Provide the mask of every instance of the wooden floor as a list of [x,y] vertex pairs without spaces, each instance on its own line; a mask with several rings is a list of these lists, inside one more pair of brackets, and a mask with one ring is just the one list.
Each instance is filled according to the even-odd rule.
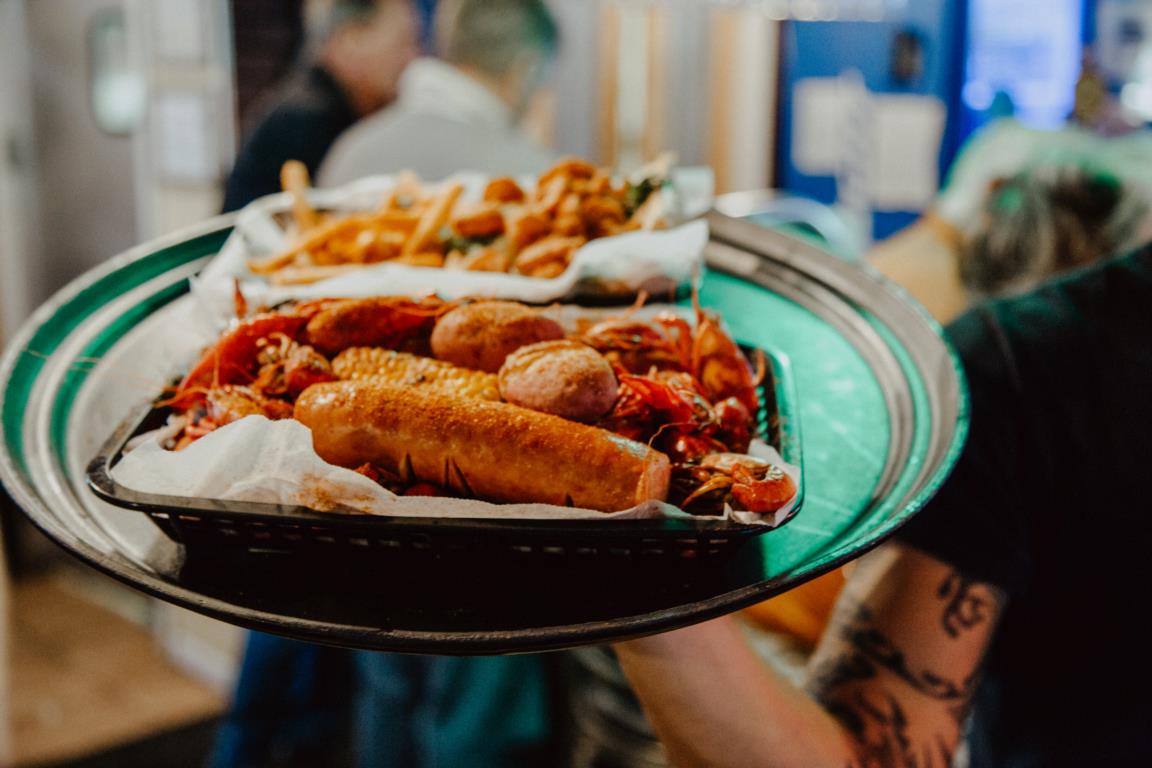
[[16,582],[12,594],[11,683],[11,717],[16,766],[27,766],[80,757],[147,737],[160,731],[207,719],[221,712],[225,702],[218,693],[184,674],[167,661],[146,629],[85,597],[60,574]]

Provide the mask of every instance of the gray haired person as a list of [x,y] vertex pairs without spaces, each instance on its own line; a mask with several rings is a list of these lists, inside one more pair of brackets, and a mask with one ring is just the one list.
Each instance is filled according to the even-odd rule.
[[427,179],[437,180],[462,170],[511,175],[543,171],[555,158],[525,138],[516,128],[545,78],[559,45],[559,33],[552,15],[542,0],[445,0],[438,8],[435,23],[437,58],[421,58],[410,64],[401,79],[396,104],[356,125],[340,138],[321,171],[321,184],[339,185],[363,176],[410,170]]
[[976,228],[962,243],[959,253],[959,273],[967,288],[979,297],[1021,292],[1050,276],[1089,265],[1099,259],[1134,247],[1150,210],[1147,200],[1110,172],[1080,163],[1039,165],[993,182],[986,196]]

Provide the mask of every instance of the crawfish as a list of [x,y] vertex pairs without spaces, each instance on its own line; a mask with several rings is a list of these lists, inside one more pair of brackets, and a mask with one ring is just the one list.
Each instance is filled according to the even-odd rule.
[[663,312],[648,321],[631,319],[631,311],[623,316],[609,319],[596,323],[579,336],[580,340],[596,349],[612,362],[617,363],[633,374],[644,374],[653,367],[664,370],[688,371],[691,359],[692,329],[684,319],[670,312]]
[[600,321],[578,337],[633,374],[642,374],[653,368],[689,373],[698,381],[700,390],[710,403],[717,403],[731,397],[737,398],[752,415],[758,410],[757,388],[765,373],[765,362],[761,352],[755,369],[725,328],[718,314],[701,307],[698,292],[693,290],[692,300],[695,316],[694,325],[673,312],[662,312],[649,320],[634,319],[634,314],[640,307],[644,297],[621,316]]
[[358,299],[322,299],[301,305],[297,310],[308,316],[304,340],[323,354],[331,356],[351,347],[383,347],[397,349],[413,344],[425,344],[437,319],[457,305],[453,302],[446,302],[433,296],[418,300],[396,297],[377,297]]
[[[290,401],[311,384],[335,379],[325,354],[334,354],[350,346],[398,346],[410,343],[426,343],[435,319],[453,305],[432,297],[419,300],[395,297],[359,299],[321,299],[240,319],[219,338],[201,357],[177,387],[174,397],[162,404],[191,413],[195,410],[201,414],[191,420],[185,435],[194,437],[224,424],[207,412],[214,399],[232,403],[234,409],[243,407],[242,399],[263,404],[275,400],[291,410]],[[252,395],[237,400],[237,387]],[[237,300],[238,313],[243,311],[240,293]],[[274,406],[260,405],[266,415]]]
[[712,407],[700,393],[691,376],[685,373],[652,371],[647,375],[628,374],[619,365],[616,369],[620,390],[614,409],[600,422],[601,426],[631,439],[647,443],[668,455],[674,463],[693,461],[708,453],[727,450],[727,446],[711,435],[718,423]]
[[291,418],[293,411],[292,405],[282,400],[267,397],[257,390],[246,386],[228,384],[207,389],[197,394],[198,402],[187,410],[185,426],[175,446],[177,450],[216,429],[250,415],[261,415],[273,420]]
[[286,338],[301,345],[311,346],[325,355],[332,355],[352,346],[399,346],[430,329],[436,317],[454,306],[433,297],[419,301],[403,298],[379,297],[362,299],[321,299],[307,302],[279,312],[267,312],[240,320],[221,336],[217,342],[205,352],[178,387],[178,400],[182,392],[227,384],[251,384],[258,376],[261,365],[259,355],[272,339]]
[[177,387],[177,394],[168,404],[178,409],[186,409],[202,399],[205,391],[232,384],[249,384],[257,377],[260,366],[258,356],[267,339],[278,334],[293,338],[300,334],[306,323],[306,318],[285,313],[264,313],[241,321],[225,332],[217,342],[205,352]]
[[704,457],[698,464],[677,468],[674,488],[682,494],[690,490],[678,504],[681,508],[694,513],[713,514],[727,504],[734,509],[767,514],[780,509],[796,495],[797,488],[791,476],[774,464],[748,455],[729,453],[715,453]]
[[258,354],[260,369],[252,385],[255,389],[269,395],[286,396],[293,400],[305,389],[313,384],[337,380],[328,359],[318,353],[313,347],[301,344],[284,334],[272,334]]
[[756,369],[751,365],[741,349],[724,328],[722,321],[716,313],[706,310],[700,305],[698,295],[694,290],[693,299],[696,321],[692,339],[690,364],[689,369],[700,383],[705,394],[711,402],[717,402],[733,396],[752,414],[757,413],[759,401],[757,389],[765,374],[765,362],[763,353],[758,351]]

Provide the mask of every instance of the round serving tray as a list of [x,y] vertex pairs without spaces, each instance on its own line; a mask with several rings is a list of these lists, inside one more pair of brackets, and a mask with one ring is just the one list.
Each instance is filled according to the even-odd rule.
[[495,653],[543,650],[610,641],[690,624],[769,598],[854,558],[886,539],[932,495],[955,461],[967,427],[967,396],[957,361],[933,322],[895,286],[797,239],[714,213],[701,301],[720,310],[740,342],[772,349],[791,360],[802,427],[806,497],[797,519],[718,557],[685,556],[636,548],[456,554],[418,547],[337,557],[251,548],[190,549],[172,542],[145,515],[104,503],[86,486],[85,467],[112,430],[139,402],[128,401],[148,387],[151,363],[139,355],[143,333],[172,317],[193,276],[221,246],[231,230],[232,217],[220,217],[172,237],[134,249],[73,282],[37,311],[11,343],[0,365],[2,429],[0,473],[8,490],[36,525],[67,550],[95,567],[162,599],[243,626],[326,643],[384,650],[444,653]]

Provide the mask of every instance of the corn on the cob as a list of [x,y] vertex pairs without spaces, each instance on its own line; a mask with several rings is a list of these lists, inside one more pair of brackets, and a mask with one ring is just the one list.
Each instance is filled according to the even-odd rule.
[[332,362],[332,370],[339,379],[364,380],[377,380],[396,385],[431,388],[435,390],[460,396],[489,400],[500,400],[496,375],[459,367],[443,361],[382,348],[353,347],[340,352]]

